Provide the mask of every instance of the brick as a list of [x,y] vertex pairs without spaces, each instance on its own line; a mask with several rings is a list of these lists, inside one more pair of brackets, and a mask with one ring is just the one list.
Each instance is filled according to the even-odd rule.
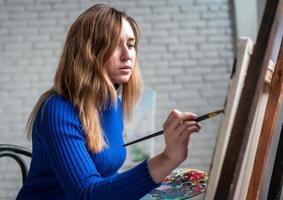
[[13,44],[9,43],[10,44],[6,43],[8,44],[4,44],[4,50],[9,51],[20,51],[27,50],[31,49],[32,45],[29,43],[11,43]]
[[201,35],[210,35],[208,36],[213,35],[217,34],[218,36],[219,32],[219,29],[211,27],[212,28],[208,28],[207,27],[199,29],[199,32],[197,32]]
[[181,90],[179,91],[174,91],[170,94],[172,97],[172,98],[177,100],[180,99],[187,99],[192,97],[197,98],[199,95],[197,91],[192,91],[188,92],[188,91]]
[[185,13],[192,12],[199,12],[197,13],[207,12],[208,10],[208,6],[203,4],[203,5],[186,6],[182,6],[181,8],[181,12]]
[[216,19],[218,20],[208,21],[208,26],[215,27],[229,27],[230,25],[230,23],[229,19]]
[[208,56],[204,53],[206,52],[201,51],[203,52],[194,51],[196,52],[192,52],[190,55],[191,58],[196,59],[206,58]]
[[10,15],[10,18],[13,20],[25,20],[34,19],[38,18],[38,13],[34,12],[17,12],[12,15]]
[[22,5],[6,5],[2,7],[1,10],[1,11],[4,10],[7,12],[15,12],[24,11],[24,6]]
[[143,17],[144,20],[147,21],[159,22],[162,21],[166,22],[171,19],[171,15],[169,14],[162,14],[162,15],[158,13],[154,14],[156,13],[144,16]]
[[204,97],[223,97],[225,96],[227,92],[226,91],[218,90],[202,90],[201,92],[201,96]]
[[64,18],[66,15],[67,14],[63,11],[57,11],[51,10],[53,11],[48,11],[40,12],[39,17],[42,18]]
[[194,43],[192,44],[199,43],[203,43],[207,41],[207,37],[206,36],[196,35],[197,36],[187,37],[182,37],[178,40],[180,40],[180,43]]
[[217,4],[212,4],[208,6],[208,10],[211,11],[213,11],[215,13],[221,10],[221,5]]
[[65,11],[74,10],[79,10],[79,5],[78,3],[70,2],[68,4],[64,3],[58,3],[54,4],[53,8],[56,10],[61,10]]
[[185,69],[185,73],[192,74],[207,74],[212,72],[214,70],[210,67],[206,66],[200,66],[194,67],[196,66],[190,66],[189,68]]
[[149,7],[139,8],[140,7],[136,7],[132,8],[128,11],[127,12],[130,16],[134,15],[133,16],[139,15],[143,16],[141,15],[147,15],[151,14],[152,11],[151,10]]
[[36,27],[49,26],[51,27],[56,25],[56,20],[54,19],[31,19],[33,20],[30,20],[27,22],[27,26],[30,27]]
[[219,4],[226,3],[226,0],[197,0],[197,4]]
[[144,32],[143,30],[142,37],[157,37],[168,36],[168,32],[164,30],[155,31],[153,32],[152,30],[148,31],[150,30],[145,30]]
[[219,53],[220,55],[220,57],[230,58],[234,56],[236,54],[234,52],[230,51],[223,51]]
[[169,53],[165,52],[161,54],[161,59],[164,59],[169,60],[174,59],[174,53],[173,55],[170,51]]
[[[1,76],[0,83],[10,82],[11,80],[11,76],[8,74],[2,74]],[[0,95],[1,97],[1,93]]]
[[161,59],[161,54],[156,52],[155,53],[149,54],[144,56],[142,60],[141,61],[145,59],[148,60],[156,60],[157,61]]
[[33,0],[8,0],[5,2],[9,5],[10,4],[32,4],[33,2]]
[[25,21],[15,20],[14,21],[8,20],[5,20],[1,21],[1,26],[5,27],[14,28],[23,28],[25,27],[27,23]]
[[222,36],[224,35],[220,36],[209,36],[208,38],[208,42],[223,42],[221,43],[227,42],[231,42],[232,38],[228,36]]
[[192,0],[177,0],[179,1],[173,0],[167,0],[167,4],[170,5],[178,5],[182,7],[185,5],[185,6],[187,5],[191,5],[196,1]]
[[58,42],[43,42],[37,41],[39,42],[34,43],[33,48],[36,49],[44,49],[48,48],[46,49],[51,49],[53,48],[54,49],[62,47],[60,46],[62,45]]
[[[224,12],[226,13],[220,12],[206,12],[208,13],[203,13],[201,14],[201,18],[211,20],[227,18],[228,20],[229,16],[228,13]],[[219,8],[220,10],[220,7]]]
[[22,54],[26,57],[36,57],[41,56],[45,57],[53,55],[51,54],[53,53],[49,50],[48,50],[44,49],[46,50],[36,51],[27,51]]
[[152,76],[156,73],[155,72],[151,70],[145,70],[141,69],[142,77],[143,75],[144,79],[147,79],[147,77]]
[[192,44],[186,44],[188,45],[184,44],[178,44],[176,45],[170,45],[169,47],[169,51],[191,51],[196,50],[196,46]]
[[200,66],[201,65],[212,66],[216,66],[221,64],[225,64],[225,60],[219,58],[213,59],[214,58],[210,58],[208,59],[203,59],[199,61]]
[[180,84],[176,84],[164,85],[165,84],[161,85],[162,84],[156,86],[157,91],[158,90],[163,91],[175,91],[177,89],[181,89],[184,87]]
[[184,74],[182,75],[178,75],[174,77],[174,80],[177,82],[184,82],[189,83],[198,81],[199,82],[203,80],[202,76],[200,75],[194,75]]
[[231,6],[226,4],[222,4],[224,5],[221,5],[221,10],[224,11],[230,11],[231,10]]
[[138,1],[137,4],[139,6],[160,6],[165,5],[165,1],[160,0],[162,1],[154,1],[148,0],[144,0],[142,1]]
[[201,50],[205,50],[205,51],[209,50],[218,51],[223,49],[227,46],[225,44],[219,43],[209,43],[205,44],[199,44],[199,49]]
[[179,75],[183,74],[183,70],[181,68],[177,68],[171,67],[164,69],[164,67],[160,67],[162,68],[156,68],[157,71],[160,76],[164,75],[168,75],[172,76],[175,75]]
[[175,67],[182,67],[193,66],[197,65],[197,61],[190,59],[184,59],[182,60],[174,60],[170,61],[170,65],[174,66]]
[[157,78],[158,77],[154,77],[150,80],[148,80],[149,82],[157,84],[163,84],[170,83],[172,82],[172,78],[168,76],[163,75],[162,77],[161,75]]
[[16,27],[18,28],[13,27],[10,31],[11,35],[19,35],[19,33],[23,36],[29,36],[36,35],[38,31],[38,29],[37,28],[33,28],[29,27],[20,28]]
[[39,33],[42,34],[42,33],[44,34],[48,32],[50,34],[61,34],[65,32],[63,27],[59,27],[55,26],[57,27],[40,27],[39,29]]
[[38,12],[44,11],[48,11],[52,10],[52,5],[50,4],[31,4],[29,5],[25,5],[25,10],[30,11],[40,11]]
[[174,14],[179,12],[179,7],[175,5],[167,6],[168,5],[164,6],[157,6],[153,7],[153,13],[161,13],[159,14],[166,13],[166,14],[170,13]]
[[168,21],[164,23],[158,22],[154,23],[153,26],[158,29],[160,30],[161,29],[179,29],[180,26],[179,23],[174,22],[170,22]]
[[170,37],[170,36],[168,37],[151,37],[149,41],[152,44],[177,44],[178,42],[178,38],[174,36]]
[[207,22],[203,20],[194,20],[192,21],[186,21],[181,23],[181,27],[184,28],[202,28],[207,26]]
[[160,52],[158,53],[162,52],[165,52],[166,51],[166,47],[162,45],[149,45],[146,47],[146,51],[155,52]]
[[180,21],[184,21],[182,20],[186,19],[186,21],[196,20],[200,19],[200,14],[197,12],[191,12],[187,13],[177,13],[172,16],[173,20],[178,22]]
[[33,0],[36,2],[34,3],[43,4],[50,4],[54,3],[54,4],[63,2],[63,0],[47,0],[49,1],[43,0]]
[[[4,36],[8,34],[8,28],[1,27],[0,32],[0,36]],[[3,40],[0,38],[0,42],[1,40],[0,44],[1,44]],[[0,13],[0,15],[1,15],[1,14]],[[1,17],[0,16],[0,18],[1,18]]]
[[29,85],[29,83],[22,83],[24,82],[20,83],[14,82],[16,83],[9,83],[3,84],[3,88],[8,90],[13,89],[27,89]]
[[136,6],[136,2],[130,1],[113,1],[113,7],[114,7],[116,8],[124,11],[128,9],[130,10],[131,8]]
[[196,29],[191,27],[192,28],[185,28],[174,30],[169,30],[169,35],[181,36],[185,36],[187,37],[193,35],[194,35],[198,32],[197,31]]
[[188,52],[176,52],[175,57],[178,59],[188,59],[189,55],[188,56]]

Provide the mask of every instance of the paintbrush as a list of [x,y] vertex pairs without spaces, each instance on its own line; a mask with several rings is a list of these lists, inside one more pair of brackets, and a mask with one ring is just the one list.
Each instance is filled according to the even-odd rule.
[[[143,141],[160,135],[163,134],[163,130],[161,131],[159,131],[150,135],[143,137],[128,143],[127,143],[122,146],[127,146]],[[224,113],[224,109],[219,110],[215,111],[214,111],[206,114],[199,117],[195,120],[197,122],[213,117],[221,113]]]

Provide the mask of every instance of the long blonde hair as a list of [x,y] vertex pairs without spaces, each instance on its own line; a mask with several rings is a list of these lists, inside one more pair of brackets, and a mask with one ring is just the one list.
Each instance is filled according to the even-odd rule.
[[[78,111],[79,118],[82,124],[86,138],[88,149],[96,153],[102,150],[107,145],[104,140],[103,133],[100,123],[100,119],[99,112],[104,110],[108,106],[110,102],[114,102],[117,106],[117,95],[113,84],[108,76],[104,65],[112,54],[118,42],[121,30],[122,23],[122,19],[126,19],[132,27],[134,33],[136,44],[136,52],[138,47],[139,37],[139,29],[137,23],[129,16],[122,12],[103,4],[98,4],[91,7],[81,14],[75,21],[70,28],[55,76],[54,81],[54,86],[50,89],[43,93],[34,107],[29,117],[27,124],[27,130],[29,138],[32,133],[32,127],[37,113],[42,105],[52,94],[56,93],[63,96],[71,101]],[[141,81],[139,69],[137,62],[136,63],[131,76],[128,82],[123,84],[121,88],[123,114],[127,120],[131,118],[134,106],[137,102],[139,98],[141,90]]]

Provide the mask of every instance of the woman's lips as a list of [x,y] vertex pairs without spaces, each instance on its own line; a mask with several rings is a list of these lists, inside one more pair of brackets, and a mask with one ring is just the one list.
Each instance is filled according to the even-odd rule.
[[122,72],[126,72],[127,73],[131,71],[131,67],[129,66],[122,66],[124,67],[120,67],[119,70]]
[[129,66],[123,66],[118,69],[131,69],[131,67]]

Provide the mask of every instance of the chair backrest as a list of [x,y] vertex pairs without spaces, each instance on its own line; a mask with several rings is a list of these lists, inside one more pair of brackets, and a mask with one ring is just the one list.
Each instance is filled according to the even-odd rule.
[[23,155],[28,157],[31,158],[32,154],[30,149],[21,146],[8,144],[0,144],[0,158],[3,157],[9,157],[15,160],[19,165],[21,169],[22,177],[22,182],[24,183],[25,180],[28,172],[28,168],[25,161],[22,156],[24,156]]

